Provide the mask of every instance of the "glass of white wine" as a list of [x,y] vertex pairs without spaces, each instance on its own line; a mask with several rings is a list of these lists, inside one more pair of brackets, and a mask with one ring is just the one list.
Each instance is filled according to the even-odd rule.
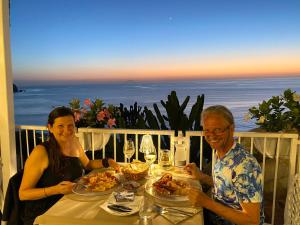
[[144,158],[146,162],[149,166],[149,175],[151,178],[152,173],[151,168],[152,164],[155,162],[157,157],[156,150],[155,148],[150,148],[150,149],[144,152]]
[[127,158],[130,164],[130,160],[133,155],[134,155],[135,151],[135,147],[134,143],[132,139],[128,139],[130,140],[126,140],[124,144],[123,152],[126,160],[126,164],[127,162]]

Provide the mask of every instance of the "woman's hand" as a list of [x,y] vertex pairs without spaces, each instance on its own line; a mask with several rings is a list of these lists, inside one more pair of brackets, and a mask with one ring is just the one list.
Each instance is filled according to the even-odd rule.
[[56,185],[56,188],[59,194],[67,194],[72,192],[72,190],[74,183],[69,181],[64,181],[60,182],[60,183]]
[[116,172],[120,172],[120,165],[114,160],[110,158],[111,159],[108,159],[109,166],[114,168]]

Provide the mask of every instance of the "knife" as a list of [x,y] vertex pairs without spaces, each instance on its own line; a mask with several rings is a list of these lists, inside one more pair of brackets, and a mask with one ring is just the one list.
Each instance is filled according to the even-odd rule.
[[112,210],[114,210],[120,212],[131,212],[132,210],[132,208],[126,206],[115,204],[110,204],[106,206],[108,207],[108,208]]

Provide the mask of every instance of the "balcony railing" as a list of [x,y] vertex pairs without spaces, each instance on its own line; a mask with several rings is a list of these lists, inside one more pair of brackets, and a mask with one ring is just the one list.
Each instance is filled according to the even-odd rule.
[[[297,134],[279,133],[236,132],[235,133],[236,141],[241,144],[251,153],[255,156],[261,165],[263,173],[264,187],[265,211],[267,220],[266,222],[270,224],[279,224],[279,220],[283,218],[285,196],[287,191],[288,181],[294,174],[300,172],[300,142]],[[79,128],[78,133],[84,147],[88,142],[89,149],[85,149],[91,158],[104,157],[109,154],[117,161],[121,162],[125,161],[123,154],[123,141],[129,137],[134,140],[136,149],[135,159],[143,160],[141,155],[138,151],[142,136],[146,134],[152,135],[159,155],[160,149],[168,147],[174,156],[175,150],[175,145],[179,138],[175,136],[175,132],[171,130],[148,130],[126,129],[109,129],[87,128]],[[183,140],[186,146],[186,162],[196,161],[201,169],[211,167],[214,163],[214,152],[207,148],[202,131],[187,131],[183,137],[179,131],[180,140]],[[30,152],[37,144],[46,140],[48,133],[47,128],[43,126],[17,126],[18,135],[16,136],[18,149],[17,153],[18,169],[23,168],[26,157],[30,154]],[[103,145],[102,151],[97,151],[96,141],[99,135],[104,139],[108,134],[110,137],[109,145]],[[269,142],[274,142],[274,150],[270,151]],[[91,135],[88,140],[84,140],[83,136]],[[283,206],[277,203],[283,200]],[[209,158],[207,156],[209,150]]]

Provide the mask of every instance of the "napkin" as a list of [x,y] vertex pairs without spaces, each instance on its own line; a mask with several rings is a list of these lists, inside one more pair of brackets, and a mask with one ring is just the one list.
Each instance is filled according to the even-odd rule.
[[[140,208],[144,197],[142,196],[135,196],[134,201],[122,202],[116,202],[116,200],[114,196],[115,194],[115,192],[114,191],[104,203],[100,205],[101,208],[107,212],[113,215],[120,216],[126,216],[134,214],[138,212]],[[114,204],[123,205],[132,208],[132,211],[128,212],[120,212],[112,210],[107,207],[108,204]]]
[[[172,212],[167,212],[161,215],[166,218],[168,220],[174,224],[177,224],[189,218],[191,218],[191,216],[184,215],[177,213],[179,214]],[[202,211],[202,208],[188,207],[173,207],[172,205],[172,208],[177,208],[177,209],[192,213],[194,215]]]

